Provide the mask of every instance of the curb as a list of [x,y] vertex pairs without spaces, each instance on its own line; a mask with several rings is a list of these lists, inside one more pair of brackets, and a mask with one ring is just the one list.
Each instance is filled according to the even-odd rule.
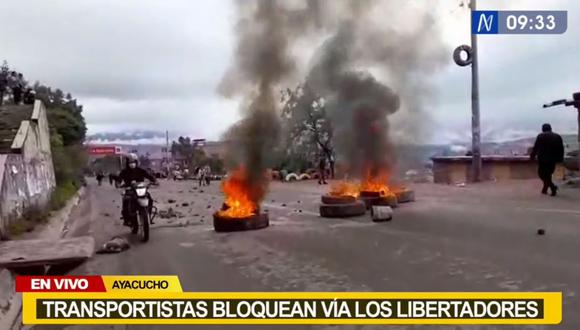
[[20,315],[22,300],[21,294],[15,294],[15,285],[14,276],[8,269],[0,269],[0,329],[14,329],[19,315]]
[[[22,300],[21,294],[15,292],[15,275],[7,269],[0,268],[0,329],[8,329],[12,330],[21,328],[21,322],[19,319],[21,312]],[[57,211],[51,215],[50,219],[47,224],[33,231],[30,236],[23,237],[29,239],[41,237],[47,239],[56,240],[65,236],[68,232],[71,220],[70,216],[73,210],[80,202],[86,191],[85,187],[81,187],[62,209]]]

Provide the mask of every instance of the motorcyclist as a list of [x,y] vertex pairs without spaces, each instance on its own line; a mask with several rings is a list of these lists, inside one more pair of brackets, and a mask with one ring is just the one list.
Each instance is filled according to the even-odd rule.
[[[157,184],[156,178],[144,169],[138,166],[138,158],[132,154],[127,157],[126,166],[120,173],[117,179],[119,184],[123,187],[127,188],[131,186],[133,182],[139,183],[145,181],[145,179],[149,180],[152,184]],[[131,190],[127,190],[123,196],[122,211],[122,218],[124,222],[124,225],[130,225],[129,220],[128,212],[129,208],[129,204],[132,198],[131,194]],[[150,200],[150,205],[152,205],[152,200]]]

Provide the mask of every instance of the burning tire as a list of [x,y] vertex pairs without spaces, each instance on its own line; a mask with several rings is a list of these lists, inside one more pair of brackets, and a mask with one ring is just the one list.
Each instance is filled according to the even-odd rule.
[[382,196],[376,200],[373,204],[375,206],[388,206],[392,208],[396,208],[398,205],[398,200],[396,196],[391,194],[392,195]]
[[372,205],[373,205],[378,202],[381,198],[381,196],[379,192],[367,191],[362,191],[361,190],[359,199],[365,204],[366,208],[366,209],[370,209]]
[[321,202],[324,204],[333,204],[331,205],[340,204],[351,204],[356,202],[356,198],[352,196],[338,196],[326,195],[322,195],[321,198]]
[[405,189],[406,190],[398,191],[395,194],[397,198],[398,203],[404,203],[411,202],[415,201],[415,194],[413,190],[409,190]]
[[364,203],[360,201],[356,201],[351,203],[335,204],[321,204],[319,209],[321,217],[330,218],[341,218],[357,216],[364,215],[366,211],[366,207]]
[[261,229],[269,226],[269,219],[268,214],[263,213],[261,214],[256,214],[246,217],[237,218],[220,216],[216,211],[213,216],[213,220],[214,230],[218,232],[227,232],[240,231]]

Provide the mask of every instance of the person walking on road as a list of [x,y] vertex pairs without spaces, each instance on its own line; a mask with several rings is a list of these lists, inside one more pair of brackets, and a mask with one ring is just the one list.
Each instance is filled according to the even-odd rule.
[[197,177],[198,179],[198,186],[200,187],[204,185],[205,179],[205,167],[201,166],[199,169]]
[[204,168],[204,171],[205,183],[208,187],[209,186],[211,181],[211,167],[208,165],[207,164]]
[[319,172],[318,184],[327,184],[326,180],[326,160],[324,155],[323,154],[320,158],[318,166]]
[[12,92],[14,104],[18,106],[21,102],[22,98],[22,84],[23,80],[22,78],[22,74],[18,74],[14,71],[13,70],[8,78],[8,85]]
[[104,178],[104,173],[101,171],[99,171],[96,175],[96,179],[98,183],[99,186],[103,185],[102,184],[102,182]]
[[552,131],[551,125],[546,123],[542,127],[542,132],[537,137],[529,158],[533,160],[537,158],[538,164],[538,175],[543,183],[542,194],[547,194],[549,188],[551,191],[551,196],[556,196],[558,188],[552,181],[552,177],[557,163],[563,162],[564,156],[564,148],[563,141],[560,135],[553,132]]

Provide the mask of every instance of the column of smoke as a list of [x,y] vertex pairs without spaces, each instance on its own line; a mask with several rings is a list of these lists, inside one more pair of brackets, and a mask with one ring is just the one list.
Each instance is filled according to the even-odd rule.
[[[393,128],[388,119],[401,108],[405,111],[398,123],[401,129],[397,130],[403,142],[415,142],[422,134],[422,126],[428,119],[424,106],[431,89],[427,78],[430,73],[446,63],[445,48],[433,28],[432,19],[427,11],[408,11],[417,27],[403,32],[396,26],[406,19],[401,17],[404,1],[355,1],[342,3],[341,18],[336,26],[336,32],[329,37],[318,50],[305,83],[323,95],[327,101],[327,110],[335,130],[337,151],[349,175],[360,177],[377,177],[381,171],[387,171],[394,165],[396,157],[394,152],[392,136]],[[374,76],[379,74],[396,88],[396,92]],[[382,13],[382,19],[372,15],[378,12]]]
[[237,46],[232,67],[225,75],[219,87],[221,93],[228,97],[240,95],[244,96],[242,120],[231,128],[225,138],[232,143],[227,158],[231,170],[242,168],[244,185],[248,190],[249,198],[258,205],[266,192],[268,180],[265,174],[268,164],[268,156],[276,146],[279,139],[280,129],[277,109],[279,101],[276,96],[280,84],[295,73],[295,60],[290,51],[293,43],[306,32],[316,25],[317,1],[249,0],[238,0],[236,4],[238,19],[236,27]]
[[[251,199],[257,203],[263,197],[267,183],[264,173],[268,165],[267,155],[277,145],[280,126],[278,120],[276,91],[291,84],[296,72],[294,49],[299,38],[307,38],[325,33],[330,35],[316,53],[305,82],[325,99],[335,131],[337,151],[347,163],[351,174],[361,174],[364,169],[374,171],[391,167],[394,160],[389,117],[401,107],[407,113],[398,124],[405,128],[403,136],[409,140],[418,136],[425,118],[424,101],[430,88],[424,77],[445,63],[447,56],[438,36],[434,31],[428,9],[418,12],[406,10],[409,17],[404,17],[402,9],[408,7],[406,0],[253,0],[237,0],[238,21],[236,26],[237,46],[232,67],[225,75],[219,89],[224,96],[244,96],[242,120],[229,131],[227,138],[232,144],[228,162],[246,170],[245,180],[251,189]],[[395,27],[408,25],[419,22],[414,30],[402,31]],[[376,74],[386,77],[397,92],[375,77]]]

